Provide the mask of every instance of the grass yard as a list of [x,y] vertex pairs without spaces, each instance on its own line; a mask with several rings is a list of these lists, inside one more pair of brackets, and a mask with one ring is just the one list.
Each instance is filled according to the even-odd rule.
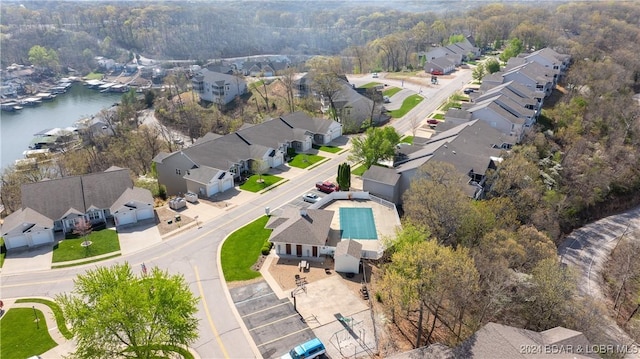
[[102,80],[105,74],[92,72],[90,73],[84,77],[85,79],[90,80]]
[[400,142],[412,144],[413,142],[414,137],[412,136],[406,136],[402,138],[401,137]]
[[234,232],[225,240],[221,250],[221,263],[225,281],[242,281],[260,277],[260,273],[250,269],[256,262],[261,253],[262,246],[269,237],[271,230],[264,228],[268,220],[268,216],[263,216]]
[[81,259],[118,251],[120,250],[118,235],[116,231],[109,229],[103,229],[103,230],[91,232],[86,238],[86,240],[93,242],[89,247],[82,247],[81,244],[85,239],[82,238],[70,239],[66,239],[60,242],[58,245],[54,246],[52,263],[54,263]]
[[389,111],[390,115],[394,118],[399,118],[403,116],[416,106],[421,102],[422,102],[424,98],[418,94],[414,94],[406,98],[403,102],[402,107],[396,110]]
[[36,309],[35,312],[39,320],[37,324],[34,315],[34,310],[31,308],[12,308],[6,312],[0,320],[0,357],[3,359],[24,359],[35,355],[39,355],[57,346],[57,343],[51,338],[42,312]]
[[313,148],[322,151],[332,153],[337,153],[341,151],[342,149],[342,148],[335,146],[319,146],[313,145]]
[[402,89],[397,87],[393,87],[388,89],[384,91],[383,92],[383,96],[387,96],[390,97],[401,91]]
[[361,88],[365,88],[363,89],[373,88],[378,86],[382,86],[384,84],[377,82],[371,82],[364,85],[358,87]]
[[[245,183],[240,186],[240,189],[256,193],[270,186],[283,180],[283,178],[269,174],[265,174],[260,177],[259,175],[253,175],[248,178]],[[263,182],[258,182],[261,178]]]
[[438,114],[433,114],[432,118],[439,120],[444,120],[445,118],[444,114],[440,113],[436,113]]
[[358,176],[362,176],[363,174],[367,169],[365,166],[366,165],[361,165],[352,170],[352,174]]
[[308,167],[326,158],[321,156],[310,154],[299,154],[295,155],[288,164],[293,167],[295,167],[303,169]]
[[73,336],[71,332],[68,329],[65,322],[62,310],[56,302],[45,299],[39,298],[24,298],[20,299],[16,299],[16,303],[38,303],[46,305],[51,309],[54,314],[56,321],[57,327],[60,332],[66,339],[70,340]]

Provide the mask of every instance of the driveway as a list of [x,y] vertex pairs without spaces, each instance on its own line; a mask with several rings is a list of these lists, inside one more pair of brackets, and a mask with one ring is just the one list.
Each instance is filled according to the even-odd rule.
[[[578,274],[577,282],[578,292],[581,297],[590,297],[601,303],[608,302],[602,291],[603,283],[602,271],[611,252],[623,236],[634,231],[640,230],[640,206],[634,209],[621,214],[608,217],[589,224],[572,232],[559,247],[558,252],[561,258],[561,262],[574,268]],[[604,334],[613,342],[617,344],[628,344],[633,342],[608,314],[604,312],[600,327]],[[640,358],[640,353],[630,356],[628,355],[624,358]]]

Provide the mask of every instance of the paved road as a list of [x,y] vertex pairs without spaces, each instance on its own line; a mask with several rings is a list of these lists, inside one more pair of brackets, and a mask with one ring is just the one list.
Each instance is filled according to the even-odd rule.
[[[238,319],[236,309],[232,302],[220,271],[218,256],[219,247],[225,237],[236,229],[264,214],[265,207],[278,208],[313,188],[316,181],[335,178],[335,172],[338,165],[346,160],[348,153],[342,153],[317,168],[305,172],[288,182],[248,202],[239,204],[224,215],[220,216],[196,229],[181,233],[143,251],[90,265],[46,271],[18,274],[0,275],[0,288],[3,298],[28,297],[38,296],[51,297],[73,290],[73,278],[89,269],[125,261],[140,269],[140,264],[144,262],[148,267],[155,266],[173,273],[183,274],[192,291],[201,298],[198,314],[200,336],[193,347],[202,358],[252,358],[260,355],[243,324]],[[424,101],[402,119],[393,120],[392,125],[402,133],[411,127],[409,123],[412,116],[425,117],[439,105],[440,101],[447,98],[455,91],[461,88],[461,79],[447,84],[443,84],[431,93],[423,90],[423,96],[431,96],[429,101]],[[470,73],[462,75],[470,77]]]
[[[583,297],[590,297],[601,303],[608,303],[602,291],[603,283],[602,271],[611,252],[619,242],[622,237],[636,231],[640,231],[640,206],[634,209],[621,214],[608,217],[589,224],[579,229],[573,231],[559,247],[558,252],[561,258],[561,262],[574,268],[578,273],[577,284],[579,295]],[[601,320],[600,327],[603,333],[614,343],[621,345],[634,343],[629,337],[605,311]],[[624,358],[640,358],[640,353],[629,353]],[[640,348],[637,342],[634,348]]]

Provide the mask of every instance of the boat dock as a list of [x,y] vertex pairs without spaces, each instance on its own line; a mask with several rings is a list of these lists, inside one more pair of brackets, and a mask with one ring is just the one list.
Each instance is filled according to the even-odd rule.
[[20,107],[20,103],[12,101],[13,102],[7,102],[0,104],[0,106],[1,110],[5,111],[12,112],[18,111],[23,109],[23,108],[21,105]]

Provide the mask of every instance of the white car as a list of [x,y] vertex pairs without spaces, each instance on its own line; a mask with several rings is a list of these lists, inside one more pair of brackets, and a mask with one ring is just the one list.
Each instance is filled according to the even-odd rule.
[[378,74],[379,73],[376,72],[372,73],[372,78],[378,78]]
[[302,196],[303,201],[311,203],[313,203],[317,202],[320,198],[317,194],[313,193],[307,193]]

